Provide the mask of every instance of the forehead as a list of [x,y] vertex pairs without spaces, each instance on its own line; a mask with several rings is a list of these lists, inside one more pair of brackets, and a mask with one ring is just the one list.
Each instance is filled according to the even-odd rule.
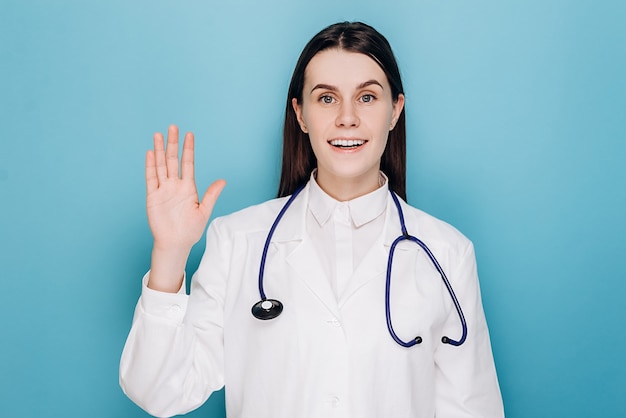
[[310,61],[305,70],[305,85],[315,85],[321,83],[341,87],[348,87],[361,84],[365,81],[375,80],[382,84],[386,90],[388,86],[387,77],[378,63],[368,56],[364,54],[333,48],[324,50],[316,54]]

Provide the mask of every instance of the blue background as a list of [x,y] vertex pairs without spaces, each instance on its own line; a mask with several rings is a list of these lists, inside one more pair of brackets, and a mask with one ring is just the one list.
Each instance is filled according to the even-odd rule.
[[[288,81],[301,47],[320,29],[338,20],[362,20],[375,26],[389,39],[399,59],[407,95],[409,202],[455,225],[476,243],[483,296],[507,417],[626,417],[626,275],[624,271],[626,220],[626,3],[619,1],[484,1],[277,1],[30,1],[0,0],[0,415],[8,417],[146,417],[119,389],[117,367],[143,276],[149,265],[151,238],[145,217],[144,156],[154,133],[174,123],[197,134],[197,181],[202,191],[219,176],[229,182],[213,214],[221,215],[273,197],[278,183],[281,127]],[[190,416],[223,416],[223,391]],[[188,264],[191,272],[198,264],[202,245],[196,247]]]

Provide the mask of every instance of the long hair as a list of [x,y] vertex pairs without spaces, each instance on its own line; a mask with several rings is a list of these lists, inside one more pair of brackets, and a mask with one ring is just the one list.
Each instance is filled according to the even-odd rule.
[[[322,30],[309,41],[301,53],[293,73],[289,87],[285,112],[281,177],[278,193],[278,197],[283,197],[291,194],[301,185],[307,181],[317,162],[308,137],[300,128],[292,103],[293,97],[302,104],[305,69],[312,58],[318,53],[327,49],[334,48],[366,55],[373,59],[383,70],[391,87],[392,98],[394,102],[398,99],[399,94],[404,94],[400,73],[394,54],[386,38],[369,25],[359,22],[344,22],[334,24]],[[406,134],[405,113],[403,109],[394,128],[389,134],[387,144],[382,156],[380,168],[388,177],[390,189],[406,200]]]

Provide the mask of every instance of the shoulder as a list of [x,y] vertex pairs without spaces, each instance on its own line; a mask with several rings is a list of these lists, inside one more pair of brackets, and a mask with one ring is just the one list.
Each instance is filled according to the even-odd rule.
[[467,247],[472,245],[471,241],[462,233],[456,228],[450,224],[436,217],[410,205],[404,201],[400,200],[405,219],[406,226],[410,234],[415,235],[419,238],[427,241],[431,243],[456,248],[458,252],[463,252]]
[[217,229],[228,234],[247,233],[252,233],[260,231],[267,232],[271,226],[280,210],[289,197],[283,197],[269,200],[265,202],[245,208],[227,215],[215,218],[211,223],[210,228]]

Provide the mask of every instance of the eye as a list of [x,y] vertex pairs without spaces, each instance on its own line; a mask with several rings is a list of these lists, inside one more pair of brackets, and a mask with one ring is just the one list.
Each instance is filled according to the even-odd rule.
[[366,94],[362,96],[361,96],[360,100],[364,103],[370,103],[374,101],[376,99],[374,95],[370,94]]
[[326,104],[331,104],[334,102],[334,98],[332,96],[328,95],[322,95],[319,100],[323,103]]

